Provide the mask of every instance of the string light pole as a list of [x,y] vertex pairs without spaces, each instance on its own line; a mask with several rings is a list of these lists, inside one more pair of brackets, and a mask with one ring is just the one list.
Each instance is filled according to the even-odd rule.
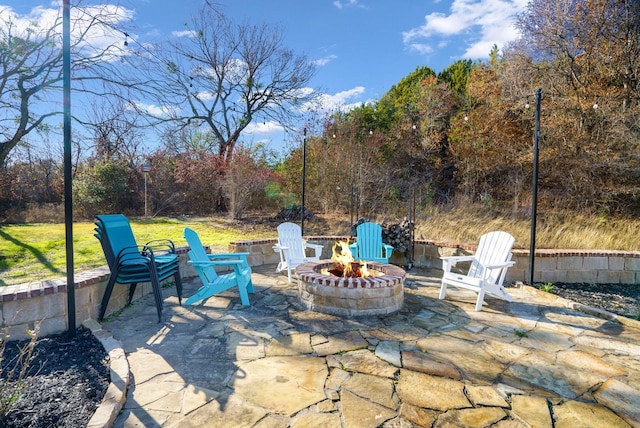
[[64,109],[63,128],[64,156],[64,181],[65,235],[66,264],[67,274],[67,302],[68,324],[68,335],[74,338],[76,331],[75,294],[73,236],[72,189],[71,146],[71,85],[70,8],[71,8],[69,0],[64,0],[63,5],[63,105]]
[[540,138],[540,117],[542,90],[539,87],[536,92],[535,126],[534,135],[533,160],[533,172],[532,195],[532,207],[531,230],[529,260],[529,265],[530,269],[529,274],[529,285],[533,286],[534,280],[534,268],[536,241],[537,206],[538,171],[539,140]]
[[303,145],[302,168],[302,181],[301,204],[301,235],[304,236],[304,228],[305,206],[305,192],[306,170],[306,137],[307,131],[306,126],[303,130]]

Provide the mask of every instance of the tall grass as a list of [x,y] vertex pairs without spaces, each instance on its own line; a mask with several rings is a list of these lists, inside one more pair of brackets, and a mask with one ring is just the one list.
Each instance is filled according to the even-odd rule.
[[[536,225],[536,249],[572,249],[640,251],[640,219],[609,219],[578,214],[556,213],[543,212],[538,214]],[[449,210],[435,209],[421,215],[416,221],[416,238],[467,243],[475,243],[482,234],[494,230],[503,230],[513,235],[516,239],[516,248],[529,248],[531,236],[531,218],[514,218],[508,215],[495,214],[480,208],[472,209],[462,207]]]

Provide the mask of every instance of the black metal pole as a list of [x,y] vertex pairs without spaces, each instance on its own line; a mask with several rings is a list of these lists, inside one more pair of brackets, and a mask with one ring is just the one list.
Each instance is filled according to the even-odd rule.
[[63,5],[63,99],[64,111],[63,128],[64,150],[64,196],[65,218],[66,266],[67,278],[67,301],[68,323],[68,334],[75,337],[76,327],[75,292],[74,269],[73,238],[72,192],[71,141],[71,68],[70,41],[70,0],[64,0]]
[[301,233],[304,237],[304,228],[305,206],[305,192],[306,170],[306,135],[307,131],[304,127],[303,134],[303,146],[302,169],[302,182],[301,205]]
[[539,140],[540,138],[540,121],[541,99],[542,90],[537,88],[536,95],[535,126],[534,137],[533,164],[532,202],[531,233],[529,259],[529,285],[533,285],[534,281],[534,268],[536,241],[537,206],[538,171]]

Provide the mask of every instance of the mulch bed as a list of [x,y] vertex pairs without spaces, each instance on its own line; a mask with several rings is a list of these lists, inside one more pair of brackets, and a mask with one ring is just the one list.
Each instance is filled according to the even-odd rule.
[[[108,355],[102,345],[87,328],[81,327],[73,338],[66,334],[43,337],[38,339],[33,357],[24,380],[23,388],[17,400],[6,415],[0,417],[0,427],[50,428],[54,427],[77,428],[86,427],[102,400],[110,382],[110,373]],[[20,353],[19,349],[27,345],[27,341],[7,342],[2,358],[2,381],[6,376],[10,369],[15,366],[15,359]]]

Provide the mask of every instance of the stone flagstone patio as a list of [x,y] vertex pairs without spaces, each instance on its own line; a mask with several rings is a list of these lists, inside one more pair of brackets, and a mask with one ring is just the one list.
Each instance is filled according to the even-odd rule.
[[[165,322],[158,325],[152,298],[147,296],[102,325],[121,343],[130,366],[132,381],[123,410],[114,423],[114,427],[152,426],[271,427],[578,427],[640,427],[640,322],[612,318],[607,314],[593,315],[573,309],[571,302],[528,287],[508,289],[515,300],[511,303],[487,297],[482,312],[474,312],[475,294],[450,288],[447,300],[437,300],[439,272],[414,269],[406,275],[404,306],[393,315],[348,318],[307,311],[299,301],[297,286],[272,271],[276,266],[255,267],[253,277],[255,290],[249,307],[240,306],[238,292],[231,290],[195,306],[179,306],[175,295],[165,295]],[[200,286],[196,280],[185,285],[187,297]]]

